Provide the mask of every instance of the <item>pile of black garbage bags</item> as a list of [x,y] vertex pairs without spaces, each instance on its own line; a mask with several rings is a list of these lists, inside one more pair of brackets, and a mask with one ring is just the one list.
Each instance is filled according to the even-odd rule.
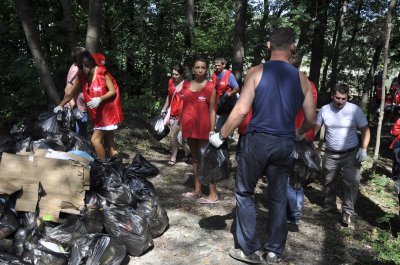
[[[90,166],[90,191],[86,192],[85,199],[85,206],[80,216],[74,215],[67,216],[65,222],[60,224],[39,220],[40,206],[40,198],[46,195],[45,188],[39,184],[36,212],[15,212],[15,204],[21,190],[6,197],[0,197],[0,264],[21,264],[60,265],[64,264],[75,265],[81,264],[92,265],[99,264],[110,265],[127,264],[130,256],[139,256],[150,250],[153,246],[153,238],[160,236],[167,229],[169,222],[167,213],[160,203],[153,185],[148,179],[159,174],[159,170],[138,153],[130,164],[125,164],[118,160],[101,161],[94,159]],[[2,140],[0,144],[0,152],[27,150],[45,146],[60,148],[59,151],[77,150],[92,155],[94,154],[88,142],[66,128],[59,122],[63,119],[57,120],[57,115],[50,113],[44,118],[39,116],[39,121],[31,127],[24,125],[15,126],[6,141]],[[47,122],[54,121],[49,127],[41,126],[46,118]]]

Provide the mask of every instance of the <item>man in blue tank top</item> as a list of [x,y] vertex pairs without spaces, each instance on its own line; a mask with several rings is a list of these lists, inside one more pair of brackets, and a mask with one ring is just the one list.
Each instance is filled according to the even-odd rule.
[[[300,139],[304,137],[304,133],[311,129],[315,123],[316,107],[313,98],[313,93],[306,76],[288,62],[294,48],[294,33],[292,29],[280,28],[273,32],[268,43],[268,47],[271,51],[270,61],[252,68],[248,71],[239,100],[219,133],[211,132],[209,142],[218,148],[232,131],[239,126],[251,108],[254,112],[243,139],[242,154],[237,169],[235,185],[236,209],[236,247],[229,252],[230,256],[236,259],[252,263],[261,263],[260,252],[261,248],[256,229],[256,210],[253,197],[256,184],[264,171],[268,178],[268,202],[269,214],[267,234],[267,241],[263,247],[263,258],[270,262],[281,262],[287,236],[286,208],[287,200],[287,187],[289,172],[293,162],[293,151],[295,143],[295,138]],[[295,115],[301,107],[304,112],[304,121],[301,127],[295,130]]]

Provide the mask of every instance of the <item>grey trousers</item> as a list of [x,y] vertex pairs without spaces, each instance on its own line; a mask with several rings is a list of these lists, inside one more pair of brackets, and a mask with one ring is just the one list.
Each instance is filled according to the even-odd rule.
[[325,208],[336,208],[336,200],[338,180],[341,171],[343,168],[343,200],[341,209],[343,213],[353,214],[354,210],[354,206],[358,196],[360,179],[360,168],[361,164],[356,160],[356,156],[358,149],[355,149],[352,153],[340,154],[332,153],[328,151],[325,153],[323,167],[326,176],[324,186],[325,199],[324,204]]

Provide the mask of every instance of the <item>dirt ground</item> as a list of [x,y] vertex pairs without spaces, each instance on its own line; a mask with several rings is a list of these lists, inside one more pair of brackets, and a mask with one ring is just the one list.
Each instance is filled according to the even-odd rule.
[[[130,264],[169,264],[173,265],[186,264],[196,265],[205,264],[244,264],[229,257],[228,252],[234,245],[233,238],[235,210],[235,203],[233,190],[236,165],[233,156],[237,141],[237,134],[234,142],[230,143],[232,167],[231,177],[217,184],[220,203],[211,205],[201,205],[194,200],[181,198],[181,194],[187,191],[191,191],[193,187],[191,165],[180,161],[178,156],[178,163],[173,166],[168,165],[169,156],[169,139],[165,138],[160,142],[153,140],[144,128],[143,120],[132,118],[126,125],[120,129],[116,138],[121,149],[125,156],[124,162],[129,162],[136,153],[140,153],[160,170],[160,174],[150,180],[154,185],[161,202],[168,213],[170,226],[162,236],[154,239],[154,248],[139,257],[131,257]],[[298,232],[289,232],[282,264],[292,265],[349,264],[379,264],[372,260],[373,254],[369,245],[362,240],[366,235],[374,233],[375,227],[383,227],[376,220],[385,214],[385,209],[379,206],[362,193],[362,189],[357,204],[352,226],[347,228],[343,227],[339,224],[340,213],[323,214],[319,212],[323,201],[323,195],[320,181],[315,181],[305,191],[305,203],[301,225]],[[259,235],[262,244],[266,239],[266,229],[268,222],[267,188],[261,185],[256,188],[255,199],[257,206],[257,219]],[[340,207],[340,198],[337,205]],[[207,192],[206,186],[203,192]]]

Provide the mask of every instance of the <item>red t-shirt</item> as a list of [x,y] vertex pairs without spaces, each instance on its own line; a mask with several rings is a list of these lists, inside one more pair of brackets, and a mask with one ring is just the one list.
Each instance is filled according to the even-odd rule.
[[209,138],[209,133],[211,130],[211,125],[209,108],[210,102],[211,97],[214,90],[214,84],[208,80],[206,84],[201,90],[197,92],[193,92],[189,89],[191,82],[185,82],[182,89],[184,97],[183,98],[183,105],[181,119],[182,137],[186,139],[190,138],[208,140]]
[[[302,124],[304,120],[304,113],[302,109],[300,109],[297,114],[295,120],[295,127],[296,129],[300,127]],[[305,138],[313,142],[314,141],[315,127],[312,128],[314,129],[312,129],[305,134]],[[317,104],[317,91],[315,85],[312,81],[310,81],[312,88],[314,100],[314,103]]]
[[182,111],[183,99],[183,88],[180,89],[180,91],[175,93],[176,89],[175,85],[174,84],[173,79],[172,77],[169,81],[168,86],[168,94],[170,105],[171,110],[170,115],[173,116],[180,116]]
[[250,109],[250,110],[242,122],[238,127],[238,134],[243,135],[245,133],[252,116],[252,109]]
[[120,123],[124,120],[124,114],[123,114],[119,88],[115,80],[107,71],[105,67],[98,66],[96,70],[96,77],[93,81],[89,87],[86,77],[80,73],[79,77],[82,89],[86,102],[89,102],[91,98],[104,96],[108,92],[106,84],[105,75],[108,74],[112,81],[116,91],[116,96],[108,99],[100,103],[99,107],[92,109],[88,108],[89,114],[94,124],[94,127],[102,127],[110,125],[116,125]]

